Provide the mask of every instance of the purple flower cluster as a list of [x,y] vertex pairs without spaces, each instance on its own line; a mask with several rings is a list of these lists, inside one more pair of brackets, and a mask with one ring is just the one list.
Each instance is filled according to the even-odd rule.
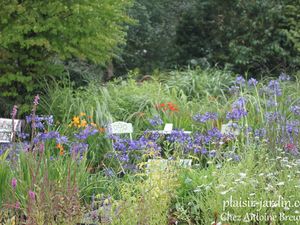
[[255,87],[258,83],[258,81],[256,79],[252,78],[251,77],[248,81],[248,85],[249,87],[254,86]]
[[68,142],[68,138],[65,136],[61,136],[59,132],[55,131],[49,131],[51,132],[42,133],[38,133],[34,139],[34,143],[42,142],[46,142],[48,140],[55,139],[57,144],[64,144]]
[[267,120],[269,123],[274,122],[279,122],[283,120],[285,118],[278,112],[266,112],[265,115],[266,122]]
[[290,110],[294,115],[300,115],[300,106],[294,105],[296,106],[292,106],[291,105]]
[[155,126],[153,127],[159,126],[163,124],[162,118],[161,120],[160,116],[157,115],[155,116],[151,119],[148,119],[149,123],[153,126]]
[[232,111],[227,113],[226,115],[226,119],[229,120],[239,120],[243,117],[247,115],[247,111],[243,110],[245,109],[237,108],[233,108]]
[[185,131],[182,130],[173,130],[170,135],[167,136],[166,139],[168,141],[171,143],[172,143],[176,142],[181,144],[189,142],[191,139],[190,135],[183,132]]
[[74,134],[75,137],[80,140],[85,140],[90,136],[92,136],[99,132],[98,130],[91,126],[87,126],[84,130],[80,131],[80,133],[76,134]]
[[282,92],[279,81],[277,80],[271,80],[271,82],[270,80],[266,90],[268,95],[272,95],[281,96],[282,94]]
[[[35,115],[34,118],[35,123],[33,124],[35,124],[35,128],[42,130],[46,129],[45,128],[45,125],[52,126],[54,121],[53,117],[52,115],[48,116],[41,116]],[[26,116],[26,122],[29,123],[27,124],[32,123],[33,117],[31,114],[30,116]]]
[[244,86],[246,82],[244,78],[240,75],[236,78],[235,84],[237,85]]
[[226,117],[227,120],[238,120],[247,115],[246,106],[246,102],[247,102],[245,98],[244,97],[240,97],[232,104],[232,108],[231,112],[227,112]]
[[86,152],[87,152],[89,145],[86,143],[74,142],[76,143],[72,143],[70,150],[70,155],[71,155],[76,158],[77,157],[79,156],[79,159],[81,159],[85,153]]
[[204,123],[208,121],[209,120],[217,120],[218,118],[218,117],[217,113],[206,112],[205,114],[197,114],[193,116],[193,120],[197,122]]
[[291,79],[290,76],[284,73],[281,73],[279,77],[279,80],[282,81],[289,81]]

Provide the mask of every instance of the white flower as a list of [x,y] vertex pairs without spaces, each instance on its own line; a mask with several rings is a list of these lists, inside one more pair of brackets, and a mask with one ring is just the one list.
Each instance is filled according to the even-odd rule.
[[239,174],[241,178],[245,178],[247,174],[245,173],[241,173]]
[[286,183],[282,182],[277,183],[278,186],[282,186]]

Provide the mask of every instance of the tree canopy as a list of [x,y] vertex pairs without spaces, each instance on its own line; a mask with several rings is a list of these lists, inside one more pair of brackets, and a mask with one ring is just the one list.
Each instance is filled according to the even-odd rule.
[[125,41],[126,31],[125,23],[129,22],[129,18],[127,15],[127,9],[131,3],[127,0],[82,0],[68,1],[60,0],[42,1],[26,0],[22,1],[12,0],[3,0],[0,4],[1,9],[0,14],[1,19],[0,24],[0,81],[1,97],[9,98],[13,101],[24,97],[23,95],[34,90],[39,89],[38,80],[47,79],[51,76],[62,76],[63,69],[57,61],[73,58],[90,61],[96,63],[104,63],[114,55]]

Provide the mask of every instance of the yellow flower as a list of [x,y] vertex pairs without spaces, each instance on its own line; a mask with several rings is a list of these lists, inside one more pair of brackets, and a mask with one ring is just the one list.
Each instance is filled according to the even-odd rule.
[[72,122],[75,126],[80,124],[80,118],[78,116],[74,116],[72,120]]
[[95,123],[91,122],[90,125],[94,127],[98,127],[97,126]]
[[86,113],[82,112],[81,112],[79,116],[81,117],[86,116]]

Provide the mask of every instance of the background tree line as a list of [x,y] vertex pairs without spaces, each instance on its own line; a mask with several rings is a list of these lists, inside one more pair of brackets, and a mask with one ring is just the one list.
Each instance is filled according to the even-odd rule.
[[[277,74],[282,71],[289,72],[298,71],[300,63],[300,15],[300,0],[233,0],[229,1],[217,0],[192,0],[188,1],[178,0],[138,0],[134,2],[121,0],[107,0],[69,1],[55,0],[51,1],[15,0],[11,1],[3,0],[0,3],[0,100],[1,108],[0,113],[8,112],[12,104],[28,102],[33,93],[41,91],[54,80],[62,79],[68,77],[78,85],[82,85],[89,79],[98,79],[108,80],[115,76],[121,76],[134,69],[139,69],[141,74],[149,74],[157,69],[162,71],[178,68],[183,68],[189,65],[195,66],[227,68],[236,73],[249,73],[253,76],[259,77],[263,75]],[[29,105],[23,104],[21,111],[29,111]]]

